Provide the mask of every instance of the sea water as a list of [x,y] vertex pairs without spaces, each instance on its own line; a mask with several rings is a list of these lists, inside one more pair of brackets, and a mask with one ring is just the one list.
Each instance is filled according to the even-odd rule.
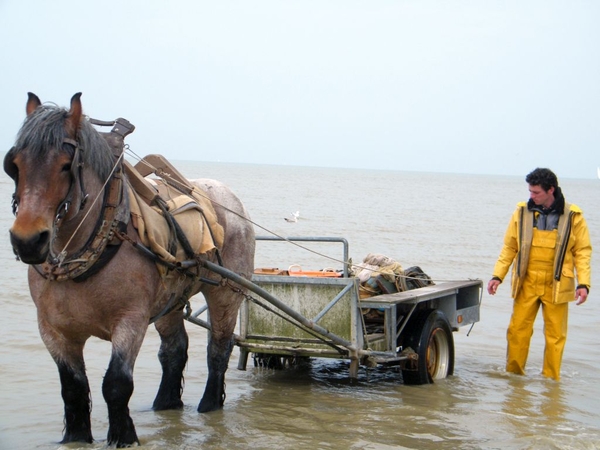
[[[560,179],[566,198],[583,209],[594,245],[592,290],[586,305],[570,307],[569,330],[560,383],[541,377],[543,342],[541,316],[536,323],[525,377],[504,373],[505,335],[512,308],[509,283],[502,284],[496,296],[483,295],[480,320],[468,334],[464,329],[454,334],[456,355],[455,375],[428,386],[404,386],[399,371],[360,368],[358,382],[349,381],[346,361],[314,360],[307,366],[281,371],[251,367],[238,371],[236,347],[227,374],[227,397],[224,410],[202,415],[195,412],[206,382],[206,330],[188,323],[191,355],[185,373],[184,410],[155,413],[150,409],[162,375],[156,356],[160,339],[150,326],[134,372],[135,390],[130,403],[131,413],[143,448],[152,449],[271,449],[591,449],[600,448],[600,346],[597,333],[600,316],[599,278],[600,221],[599,180]],[[524,177],[382,171],[174,161],[176,166],[189,178],[215,178],[230,186],[245,203],[259,235],[344,237],[349,241],[349,255],[356,264],[371,252],[392,257],[404,267],[418,265],[435,280],[480,279],[487,284],[500,249],[505,228],[517,202],[529,198]],[[110,357],[110,344],[91,338],[85,352],[93,402],[92,423],[95,444],[62,446],[63,410],[57,371],[38,334],[35,308],[29,296],[25,264],[15,261],[7,236],[12,220],[10,204],[13,182],[5,176],[0,177],[0,224],[1,304],[0,323],[0,449],[105,448],[108,423],[106,407],[101,392],[102,378]],[[283,268],[296,264],[307,270],[341,266],[342,250],[337,244],[295,246],[285,242],[257,243],[256,267]],[[283,220],[298,210],[298,222]]]

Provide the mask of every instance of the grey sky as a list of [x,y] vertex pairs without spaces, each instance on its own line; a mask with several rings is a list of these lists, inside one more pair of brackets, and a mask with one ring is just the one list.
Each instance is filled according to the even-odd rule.
[[539,165],[553,168],[560,177],[595,178],[600,159],[600,1],[449,1],[417,0],[410,1],[258,0],[254,1],[132,0],[93,2],[77,0],[0,0],[1,121],[0,142],[8,151],[24,117],[26,93],[31,90],[43,100],[67,106],[71,96],[80,90],[85,112],[96,119],[128,118],[138,128],[128,141],[136,154],[161,153],[171,159],[467,173],[522,175]]

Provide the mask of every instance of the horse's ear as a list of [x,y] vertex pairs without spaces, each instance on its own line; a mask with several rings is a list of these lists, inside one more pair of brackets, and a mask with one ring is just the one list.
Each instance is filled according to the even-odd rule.
[[70,109],[67,116],[66,125],[67,132],[71,138],[76,139],[82,115],[82,107],[80,98],[82,94],[81,92],[77,93],[71,98]]
[[37,107],[41,105],[41,102],[38,96],[30,92],[28,92],[28,100],[26,106],[26,113],[28,116],[33,113],[36,109]]

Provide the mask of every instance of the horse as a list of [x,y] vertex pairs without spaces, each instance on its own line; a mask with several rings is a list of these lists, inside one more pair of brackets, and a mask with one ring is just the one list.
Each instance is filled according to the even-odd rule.
[[[83,353],[85,343],[92,336],[111,342],[111,357],[102,385],[102,393],[108,408],[107,445],[120,448],[140,444],[128,405],[134,386],[133,377],[134,365],[148,326],[153,322],[161,341],[158,357],[162,368],[162,376],[153,405],[154,410],[182,409],[183,371],[187,363],[188,337],[185,328],[184,304],[192,295],[201,292],[206,300],[210,322],[207,350],[208,376],[204,392],[197,409],[201,413],[222,409],[225,399],[225,374],[234,343],[233,334],[245,290],[198,264],[195,268],[168,266],[168,277],[161,275],[157,261],[139,248],[140,237],[132,222],[125,190],[130,185],[121,155],[115,155],[106,139],[83,113],[80,92],[71,97],[69,109],[41,102],[38,96],[28,92],[25,119],[18,133],[14,146],[4,157],[4,170],[14,180],[13,209],[15,220],[9,231],[10,241],[17,259],[28,265],[28,280],[31,296],[36,307],[40,335],[58,369],[64,406],[64,429],[62,442],[93,442],[90,419],[91,400]],[[189,182],[212,202],[218,223],[223,228],[222,245],[204,255],[195,255],[191,258],[213,260],[249,280],[253,271],[255,239],[248,213],[241,201],[227,186],[215,180],[200,179]]]

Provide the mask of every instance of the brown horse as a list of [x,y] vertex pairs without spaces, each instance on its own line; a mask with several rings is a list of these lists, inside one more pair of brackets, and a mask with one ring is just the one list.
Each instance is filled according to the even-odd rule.
[[[208,344],[208,381],[197,411],[206,412],[221,408],[225,398],[225,374],[233,345],[233,335],[243,291],[201,267],[168,267],[169,276],[160,273],[155,260],[139,250],[140,237],[130,218],[127,177],[122,170],[123,161],[83,114],[79,93],[72,97],[69,110],[42,103],[36,95],[29,93],[26,108],[27,115],[14,146],[5,156],[4,169],[15,182],[13,208],[16,218],[10,232],[10,240],[17,258],[29,265],[28,277],[31,295],[36,306],[41,337],[58,368],[62,390],[65,426],[63,443],[76,441],[93,442],[90,421],[91,402],[83,355],[84,344],[91,335],[112,342],[112,353],[102,386],[109,417],[108,446],[126,447],[139,442],[127,405],[133,391],[134,364],[149,324],[153,321],[162,341],[158,355],[162,368],[162,379],[152,407],[157,410],[182,408],[182,373],[187,361],[188,338],[184,324],[183,306],[189,297],[201,291],[206,299],[211,327]],[[252,275],[254,255],[254,232],[243,204],[227,187],[216,181],[203,179],[191,182],[210,198],[219,224],[223,229],[222,245],[205,255],[193,255],[192,258],[220,261],[223,266],[248,278]]]

